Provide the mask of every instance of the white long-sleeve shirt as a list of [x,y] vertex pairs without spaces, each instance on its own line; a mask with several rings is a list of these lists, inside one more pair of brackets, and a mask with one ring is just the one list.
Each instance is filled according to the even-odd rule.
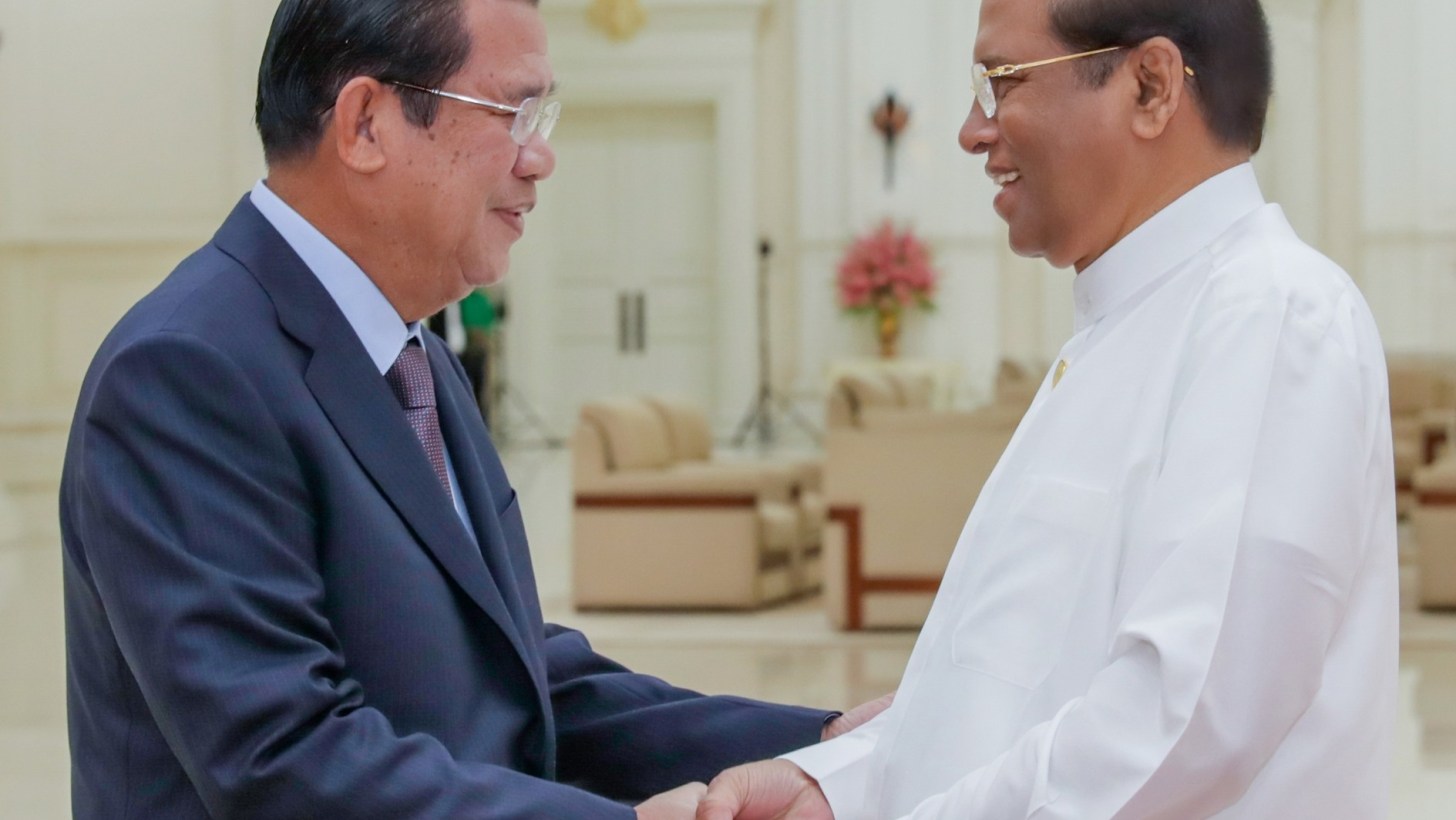
[[1076,332],[1060,353],[1069,366],[1057,385],[1050,373],[969,517],[891,709],[855,733],[787,755],[820,783],[838,819],[923,818],[1365,818],[1385,816],[1397,681],[1398,613],[1393,463],[1384,354],[1368,307],[1344,271],[1299,241],[1276,205],[1266,205],[1247,164],[1207,180],[1132,233],[1076,278]]

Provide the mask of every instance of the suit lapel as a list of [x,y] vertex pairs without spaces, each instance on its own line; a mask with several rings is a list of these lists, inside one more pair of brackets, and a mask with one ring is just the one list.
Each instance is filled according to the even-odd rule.
[[[500,522],[500,509],[509,503],[510,486],[492,487],[480,455],[490,444],[485,438],[478,408],[456,372],[448,354],[438,339],[428,338],[426,343],[434,379],[442,431],[468,515],[473,523],[481,554],[493,577],[509,582],[503,584],[502,595],[519,632],[532,628],[532,617],[526,610],[515,581],[520,577]],[[542,691],[547,690],[543,666],[533,650],[535,643],[525,640],[525,646],[517,646],[529,660],[532,673]]]
[[[215,236],[216,245],[244,265],[270,295],[284,330],[313,351],[303,379],[358,462],[438,563],[507,636],[534,679],[539,677],[499,587],[487,567],[450,501],[440,489],[438,480],[396,399],[339,309],[314,275],[245,197]],[[496,575],[505,583],[513,583],[513,577]]]

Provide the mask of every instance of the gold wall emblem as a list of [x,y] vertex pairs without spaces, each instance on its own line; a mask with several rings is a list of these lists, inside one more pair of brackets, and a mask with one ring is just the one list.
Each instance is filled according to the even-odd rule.
[[588,11],[588,20],[614,40],[625,41],[634,37],[647,23],[647,14],[638,0],[595,0]]

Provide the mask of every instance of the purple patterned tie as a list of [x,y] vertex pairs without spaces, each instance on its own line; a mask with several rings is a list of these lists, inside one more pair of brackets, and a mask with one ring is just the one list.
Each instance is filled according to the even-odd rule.
[[453,500],[444,455],[444,445],[437,411],[431,371],[427,355],[417,339],[411,339],[384,377],[403,407],[408,420],[423,447],[446,494]]

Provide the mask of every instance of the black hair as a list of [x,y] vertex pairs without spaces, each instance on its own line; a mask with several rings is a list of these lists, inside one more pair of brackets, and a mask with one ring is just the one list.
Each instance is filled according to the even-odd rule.
[[[316,148],[325,128],[326,118],[343,86],[355,77],[366,76],[436,88],[461,69],[470,56],[471,40],[464,23],[463,0],[282,0],[275,14],[259,69],[255,118],[269,165],[303,156]],[[424,128],[432,124],[438,111],[438,98],[428,94],[407,94],[401,99],[409,121]]]
[[[1273,84],[1272,47],[1267,20],[1259,0],[1050,0],[1051,31],[1073,52],[1115,46],[1134,47],[1155,36],[1165,36],[1179,46],[1185,64],[1196,73],[1190,84],[1211,132],[1223,144],[1256,152],[1261,146]],[[1123,51],[1079,61],[1079,71],[1085,80],[1100,87],[1128,53]]]

